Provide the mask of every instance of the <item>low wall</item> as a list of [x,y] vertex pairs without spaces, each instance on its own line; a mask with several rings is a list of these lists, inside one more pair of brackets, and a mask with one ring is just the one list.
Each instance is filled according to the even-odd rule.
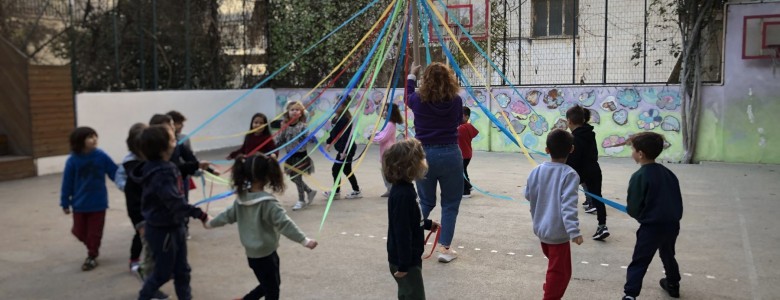
[[[130,126],[137,122],[148,122],[153,114],[176,110],[188,117],[183,132],[190,132],[210,117],[246,92],[246,90],[218,90],[212,91],[195,90],[185,91],[133,92],[107,93],[83,93],[76,96],[76,106],[77,125],[93,127],[99,134],[99,147],[108,153],[118,163],[128,153],[125,142]],[[272,116],[276,110],[273,89],[261,89],[255,91],[202,129],[192,140],[193,150],[198,151],[241,145],[243,137],[211,140],[203,140],[202,137],[229,135],[248,130],[251,116],[258,111]],[[61,156],[38,161],[38,170],[40,175],[61,172],[65,162]]]

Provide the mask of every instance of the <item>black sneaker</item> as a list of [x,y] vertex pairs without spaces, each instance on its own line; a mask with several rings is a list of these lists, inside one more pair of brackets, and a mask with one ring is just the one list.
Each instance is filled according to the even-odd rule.
[[151,299],[152,300],[166,300],[170,299],[169,295],[166,294],[158,290],[155,293]]
[[672,284],[668,282],[666,278],[660,279],[659,285],[668,293],[670,297],[677,298],[679,298],[679,283],[675,284]]
[[585,212],[588,213],[592,214],[596,213],[597,210],[595,206],[591,205],[585,208]]
[[627,296],[627,295],[623,297],[622,300],[636,300],[636,297],[631,296]]
[[92,257],[87,257],[81,267],[82,271],[89,271],[97,267],[98,265],[97,261]]
[[610,236],[610,234],[607,227],[605,226],[599,226],[596,232],[592,237],[593,241],[594,240],[600,241],[603,240],[609,236]]

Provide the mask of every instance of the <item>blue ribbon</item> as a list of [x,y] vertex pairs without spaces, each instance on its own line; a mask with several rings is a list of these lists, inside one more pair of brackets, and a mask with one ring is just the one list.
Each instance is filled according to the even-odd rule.
[[[311,139],[317,131],[324,127],[328,119],[335,114],[336,108],[340,106],[345,100],[357,83],[358,80],[365,71],[370,60],[373,57],[380,42],[384,37],[387,30],[391,22],[391,18],[388,17],[382,29],[370,51],[367,57],[363,62],[357,72],[353,76],[350,81],[347,88],[338,103],[334,107],[333,109],[328,111],[325,121],[315,128],[315,130],[309,135],[298,145],[294,149],[290,151],[278,161],[281,163],[285,162],[289,157],[293,155]],[[394,9],[397,10],[398,6]]]
[[[418,8],[419,19],[421,24],[424,42],[425,46],[426,60],[426,65],[430,65],[432,61],[430,49],[429,44],[429,35],[430,33],[428,29],[429,20],[427,20],[426,16],[422,14],[423,10],[422,7]],[[421,2],[418,2],[418,7],[421,6]],[[439,42],[443,45],[443,41]]]
[[622,212],[627,213],[627,207],[623,205],[608,199],[601,197],[586,191],[583,189],[579,189],[582,191],[588,196],[589,196],[601,202]]
[[[346,161],[341,161],[337,160],[334,158],[332,158],[324,148],[321,144],[317,149],[321,152],[326,159],[334,163],[341,164],[345,162]],[[354,159],[354,160],[347,162],[350,163],[357,161],[363,154],[367,148],[368,147],[366,147],[360,155],[357,155],[358,159]]]
[[391,86],[391,91],[390,98],[385,103],[390,103],[384,123],[379,131],[384,130],[392,116],[393,103],[394,99],[399,75],[403,74],[404,62],[404,58],[406,54],[406,49],[408,44],[409,28],[411,17],[411,6],[408,7],[410,12],[408,15],[403,34],[402,43],[400,52],[399,59],[396,66],[394,70],[393,78]]
[[231,191],[224,192],[208,198],[201,200],[194,204],[194,206],[200,206],[200,205],[212,202],[226,198],[234,194],[234,191],[230,190]]
[[309,52],[321,43],[327,40],[331,36],[361,15],[378,2],[380,0],[374,0],[368,4],[362,9],[353,15],[343,23],[330,32],[315,43],[311,45],[303,51],[299,53],[291,60],[260,82],[255,85],[249,90],[230,103],[197,127],[186,136],[179,140],[178,144],[181,144],[188,140],[191,136],[202,130],[207,125],[213,121],[219,116],[224,113],[233,106],[241,101],[260,87],[283,71],[298,59]]
[[463,175],[464,179],[470,183],[474,189],[483,194],[499,199],[511,201],[515,201],[515,199],[511,197],[491,193],[487,191],[481,189],[477,186],[475,185],[467,179],[465,173]]

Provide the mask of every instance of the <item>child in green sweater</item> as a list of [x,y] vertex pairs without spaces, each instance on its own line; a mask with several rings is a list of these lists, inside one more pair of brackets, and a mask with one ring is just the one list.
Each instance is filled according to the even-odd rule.
[[288,216],[275,197],[264,189],[268,186],[272,192],[282,193],[285,188],[282,172],[276,159],[261,154],[249,157],[239,156],[236,160],[233,167],[233,184],[238,197],[234,203],[223,212],[206,223],[206,228],[220,227],[226,224],[238,223],[239,234],[241,242],[245,249],[249,265],[260,283],[256,288],[243,297],[243,299],[259,299],[263,297],[268,300],[279,299],[280,289],[279,258],[275,250],[279,247],[280,233],[292,240],[299,243],[308,248],[313,249],[318,245],[317,241],[308,238]]

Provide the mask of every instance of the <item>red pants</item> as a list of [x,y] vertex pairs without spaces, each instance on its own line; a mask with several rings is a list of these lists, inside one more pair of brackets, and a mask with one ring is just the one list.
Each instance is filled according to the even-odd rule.
[[98,256],[103,233],[105,217],[105,211],[101,211],[97,212],[89,212],[83,213],[73,212],[73,221],[72,234],[79,239],[79,240],[86,245],[88,252],[88,256],[94,258]]
[[548,259],[548,266],[545,284],[543,285],[544,295],[543,299],[557,300],[562,298],[570,280],[572,273],[571,257],[570,248],[570,242],[560,244],[551,244],[541,243],[542,251]]

